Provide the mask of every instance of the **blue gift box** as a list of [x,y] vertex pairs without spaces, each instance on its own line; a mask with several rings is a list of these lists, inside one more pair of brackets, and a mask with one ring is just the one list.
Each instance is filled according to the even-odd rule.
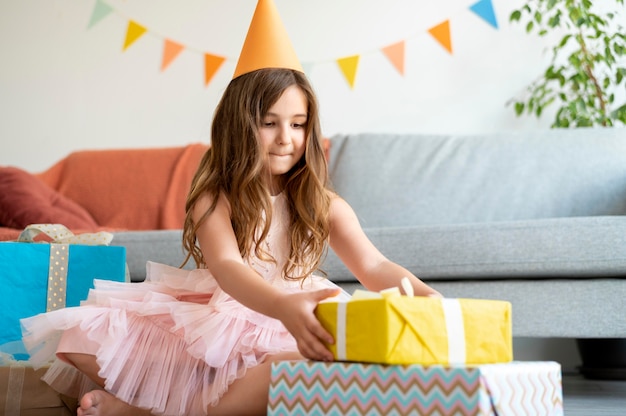
[[96,245],[0,242],[0,281],[2,297],[0,304],[0,346],[20,341],[22,337],[19,320],[51,310],[72,306],[77,306],[86,299],[95,279],[102,279],[122,282],[126,280],[126,251],[124,247]]

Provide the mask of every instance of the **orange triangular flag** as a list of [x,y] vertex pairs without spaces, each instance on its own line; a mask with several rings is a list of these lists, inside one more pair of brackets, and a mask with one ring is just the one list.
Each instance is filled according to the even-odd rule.
[[233,77],[233,79],[243,74],[264,68],[288,68],[304,72],[276,8],[272,0],[259,0],[256,7]]
[[184,46],[168,39],[165,39],[164,42],[163,56],[162,60],[161,71],[164,71],[169,65],[178,55],[184,48]]
[[204,53],[205,63],[205,86],[209,84],[209,83],[224,61],[226,61],[224,57],[208,54]]
[[358,64],[360,57],[358,54],[353,56],[347,57],[336,60],[338,64],[349,84],[352,89],[354,86]]
[[452,53],[452,45],[451,41],[450,32],[449,20],[447,20],[431,28],[427,31],[450,53]]
[[146,28],[133,21],[129,21],[126,34],[123,50],[125,50],[131,45],[140,37],[146,32]]
[[404,75],[405,48],[405,40],[387,46],[382,49],[382,51],[387,57],[398,71],[400,74]]

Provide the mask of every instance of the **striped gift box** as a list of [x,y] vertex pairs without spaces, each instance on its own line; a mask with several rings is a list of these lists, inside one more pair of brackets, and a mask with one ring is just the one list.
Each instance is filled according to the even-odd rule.
[[303,414],[348,415],[461,415],[563,415],[563,407],[560,364],[553,362],[517,362],[471,366],[458,366],[386,365],[336,362],[330,363],[307,361],[289,361],[272,364],[272,369],[268,409],[268,415]]

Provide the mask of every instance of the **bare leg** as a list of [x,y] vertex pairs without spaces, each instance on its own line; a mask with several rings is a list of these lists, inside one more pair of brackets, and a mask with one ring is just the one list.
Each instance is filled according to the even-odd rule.
[[63,358],[71,363],[75,367],[101,387],[104,388],[105,380],[98,375],[100,369],[95,356],[87,354],[79,353],[64,353]]
[[[265,362],[253,368],[249,369],[244,377],[235,381],[230,385],[228,390],[220,400],[217,406],[209,406],[206,412],[210,415],[262,415],[266,413],[268,400],[271,366],[271,362],[286,360],[300,360],[304,358],[296,352],[283,353],[268,357]],[[77,416],[121,416],[150,415],[149,411],[132,407],[105,391],[95,390],[86,394],[81,400]],[[104,380],[97,375],[99,368],[94,356],[83,354],[67,354],[66,358],[74,364],[77,368],[102,386],[104,386]]]
[[206,414],[213,415],[265,415],[267,411],[268,397],[272,362],[288,360],[302,360],[303,358],[298,352],[291,352],[274,355],[269,357],[261,364],[248,370],[243,378],[234,381],[229,387],[227,391],[215,407],[209,406]]
[[[77,416],[99,416],[150,415],[149,411],[132,407],[104,390],[93,390],[82,397],[79,403],[80,407],[77,411]],[[76,353],[67,353],[63,356],[80,371],[95,382],[101,387],[104,387],[105,380],[98,375],[99,369],[95,356],[86,354]]]

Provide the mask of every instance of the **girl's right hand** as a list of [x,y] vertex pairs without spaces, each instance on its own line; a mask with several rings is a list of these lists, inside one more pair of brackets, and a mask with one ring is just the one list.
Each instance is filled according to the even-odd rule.
[[334,357],[325,344],[333,344],[334,340],[332,336],[328,331],[324,329],[315,315],[314,311],[320,301],[329,297],[335,296],[341,291],[339,289],[328,288],[309,292],[302,292],[286,294],[280,297],[276,304],[277,310],[277,316],[296,340],[299,351],[305,358],[322,361],[333,361]]

